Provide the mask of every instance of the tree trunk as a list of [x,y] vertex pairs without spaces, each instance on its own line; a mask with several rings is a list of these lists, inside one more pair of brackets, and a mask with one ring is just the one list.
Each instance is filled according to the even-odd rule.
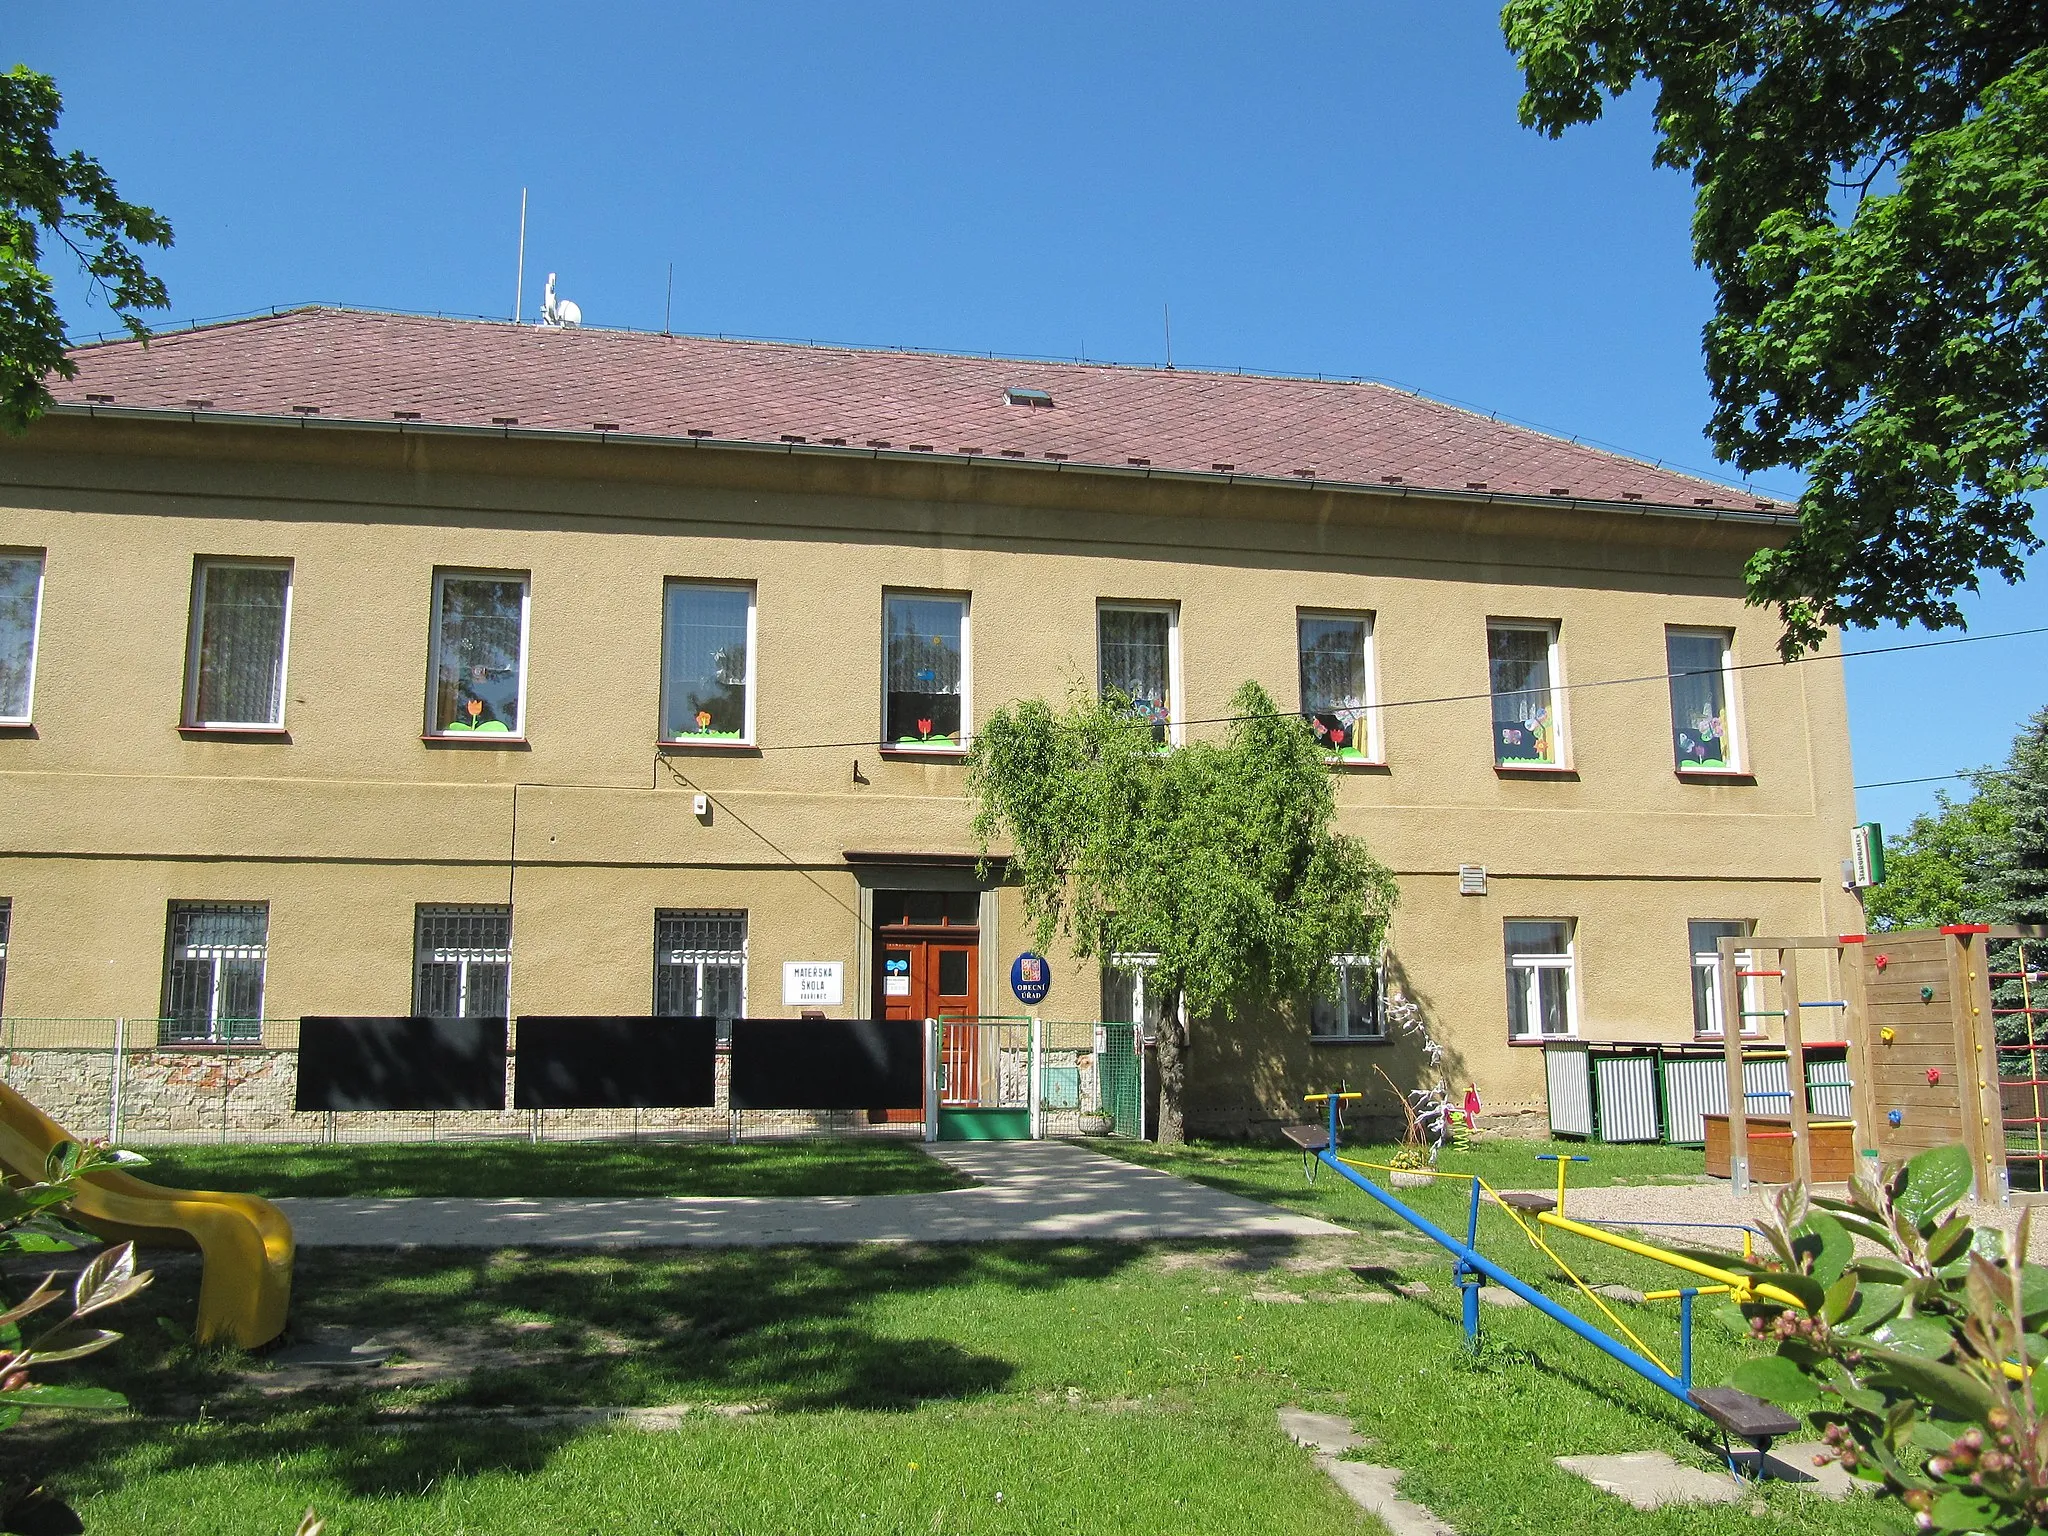
[[1180,996],[1176,991],[1158,1026],[1157,1051],[1160,1089],[1157,1140],[1161,1145],[1179,1145],[1185,1143],[1184,1108],[1188,1038]]

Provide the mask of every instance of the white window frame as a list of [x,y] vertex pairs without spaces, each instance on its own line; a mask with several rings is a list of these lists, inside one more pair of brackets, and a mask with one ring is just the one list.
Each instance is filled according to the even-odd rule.
[[[1385,1002],[1385,973],[1384,956],[1348,954],[1333,957],[1331,964],[1339,973],[1339,987],[1334,999],[1322,993],[1311,999],[1309,1037],[1311,1043],[1386,1043],[1388,1037]],[[1318,1009],[1334,1006],[1332,1017],[1340,1023],[1348,1023],[1351,1015],[1352,972],[1367,971],[1372,978],[1373,1000],[1368,1029],[1359,1032],[1348,1029],[1324,1030],[1318,1028]]]
[[655,990],[658,995],[664,952],[659,945],[660,925],[664,918],[737,919],[741,925],[740,948],[736,951],[696,950],[673,950],[665,952],[676,956],[689,955],[691,960],[674,960],[669,963],[692,966],[695,972],[696,1016],[705,1016],[702,1005],[704,996],[703,975],[705,964],[720,958],[737,958],[740,984],[739,1008],[733,1017],[748,1017],[750,939],[751,926],[747,909],[716,908],[662,908],[656,910]]
[[[1364,719],[1367,739],[1359,757],[1347,758],[1340,753],[1325,753],[1326,761],[1358,767],[1384,766],[1385,758],[1380,688],[1377,672],[1376,613],[1370,610],[1352,610],[1297,608],[1296,667],[1298,694],[1303,623],[1317,620],[1361,623],[1363,628]],[[1300,711],[1306,719],[1306,699],[1299,699]]]
[[[195,563],[191,608],[188,620],[185,699],[181,717],[183,729],[255,732],[283,732],[289,689],[289,654],[295,580],[294,563],[290,560],[201,556]],[[198,716],[201,648],[204,636],[205,592],[208,575],[215,569],[252,569],[284,572],[285,578],[284,610],[279,643],[278,670],[278,712],[276,720],[261,722],[201,720]]]
[[[684,747],[715,751],[721,749],[753,749],[757,743],[756,709],[758,664],[757,625],[758,593],[756,582],[673,577],[664,579],[663,590],[659,695],[658,744],[664,747]],[[668,702],[667,635],[669,592],[678,587],[744,591],[747,597],[746,630],[747,657],[743,738],[737,741],[709,740],[689,736],[673,737],[664,734],[669,718]],[[522,724],[524,704],[524,639],[522,635]]]
[[[1503,945],[1507,971],[1521,973],[1514,979],[1523,988],[1524,1017],[1537,1021],[1534,1031],[1513,1033],[1510,1013],[1510,1041],[1540,1041],[1578,1038],[1580,1033],[1577,960],[1577,920],[1569,917],[1531,915],[1506,918],[1503,923]],[[1566,936],[1566,948],[1563,954],[1517,954],[1508,949],[1506,925],[1511,923],[1532,924],[1543,923],[1563,925]],[[1541,993],[1538,973],[1542,970],[1561,970],[1566,971],[1566,1030],[1561,1034],[1545,1034],[1541,1028]]]
[[0,727],[28,726],[33,721],[35,690],[40,653],[40,626],[43,615],[48,563],[47,550],[22,547],[0,547],[0,558],[17,559],[35,559],[37,566],[33,619],[29,631],[28,680],[24,712],[19,715],[0,715]]
[[1158,954],[1149,952],[1113,953],[1107,960],[1106,969],[1128,974],[1133,978],[1133,1011],[1139,1016],[1130,1022],[1145,1032],[1145,1039],[1154,1038],[1146,1018],[1150,1012],[1148,992],[1149,978],[1158,961]]
[[[962,756],[967,752],[973,726],[972,703],[972,605],[970,592],[931,589],[885,588],[882,595],[878,714],[881,729],[878,738],[881,750],[893,753],[948,756]],[[961,689],[960,694],[960,741],[956,744],[901,742],[891,739],[888,732],[888,604],[892,598],[927,601],[958,602],[961,615],[960,640]]]
[[[453,567],[435,569],[432,585],[427,689],[424,736],[438,742],[470,743],[486,746],[525,742],[527,731],[527,697],[530,656],[531,572],[526,570]],[[447,732],[441,728],[435,707],[438,695],[442,650],[443,591],[448,580],[503,581],[517,579],[521,588],[519,650],[518,719],[515,728],[506,733]]]
[[[1670,667],[1669,642],[1673,636],[1714,639],[1721,645],[1721,678],[1723,697],[1725,766],[1720,768],[1675,766],[1675,771],[1683,775],[1715,776],[1748,773],[1748,765],[1742,715],[1736,691],[1735,636],[1731,630],[1706,626],[1665,625],[1667,673]],[[1670,707],[1669,691],[1667,686],[1667,711]],[[1678,729],[1675,716],[1671,728]]]
[[1184,745],[1184,729],[1187,712],[1181,650],[1180,605],[1177,601],[1144,601],[1099,599],[1097,605],[1097,697],[1103,697],[1105,682],[1102,665],[1103,615],[1113,612],[1164,614],[1167,620],[1168,683],[1172,706],[1167,723],[1166,749]]
[[1486,620],[1489,705],[1488,709],[1489,737],[1493,735],[1493,700],[1499,697],[1493,686],[1490,636],[1495,630],[1540,633],[1546,636],[1549,704],[1554,748],[1551,761],[1500,759],[1497,740],[1492,739],[1494,766],[1509,773],[1569,771],[1572,760],[1570,733],[1566,707],[1566,692],[1560,620],[1515,619],[1490,617]]
[[[1718,947],[1704,952],[1693,947],[1690,925],[1695,922],[1724,924],[1741,923],[1747,936],[1754,936],[1755,924],[1752,920],[1725,919],[1687,919],[1687,944],[1691,954],[1691,976],[1705,972],[1708,978],[1708,1010],[1715,1027],[1703,1028],[1695,1017],[1695,1040],[1720,1041],[1725,1039],[1725,1019],[1720,1018],[1723,994],[1720,984]],[[1738,1007],[1752,1016],[1743,1020],[1740,1035],[1747,1039],[1762,1039],[1766,1033],[1760,1012],[1762,996],[1758,977],[1742,977],[1740,981]],[[1753,970],[1756,964],[1753,951],[1743,950],[1736,953],[1738,970]]]

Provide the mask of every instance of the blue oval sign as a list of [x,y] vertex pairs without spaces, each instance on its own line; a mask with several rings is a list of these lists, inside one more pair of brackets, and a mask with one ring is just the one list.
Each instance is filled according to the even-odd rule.
[[1050,987],[1050,968],[1044,957],[1032,952],[1024,952],[1014,960],[1010,976],[1010,982],[1013,992],[1020,1002],[1031,1005],[1041,1002],[1048,994]]

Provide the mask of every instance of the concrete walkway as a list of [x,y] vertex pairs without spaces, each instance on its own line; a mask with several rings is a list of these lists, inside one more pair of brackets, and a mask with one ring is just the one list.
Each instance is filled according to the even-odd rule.
[[290,1220],[300,1246],[759,1246],[869,1242],[985,1242],[1018,1240],[1313,1237],[1345,1235],[1347,1230],[1065,1143],[940,1144],[924,1149],[978,1182],[977,1187],[939,1193],[849,1197],[642,1197],[609,1199],[285,1198],[275,1202]]

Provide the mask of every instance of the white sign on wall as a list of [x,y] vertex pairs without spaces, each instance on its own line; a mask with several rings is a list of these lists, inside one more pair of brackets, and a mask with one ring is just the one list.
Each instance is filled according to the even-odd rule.
[[843,1002],[843,962],[785,962],[783,969],[783,1001],[786,1006],[816,1007],[837,1006]]

